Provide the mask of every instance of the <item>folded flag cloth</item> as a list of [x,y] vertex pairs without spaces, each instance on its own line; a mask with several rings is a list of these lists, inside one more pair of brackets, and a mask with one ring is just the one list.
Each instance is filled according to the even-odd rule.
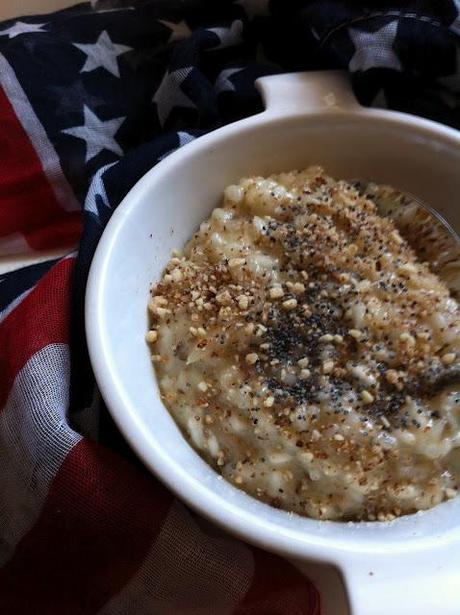
[[288,562],[230,538],[187,510],[141,466],[116,430],[96,390],[84,340],[83,300],[88,269],[96,246],[111,213],[134,183],[161,158],[210,130],[263,109],[253,81],[259,76],[286,71],[332,68],[349,69],[357,97],[363,104],[388,107],[425,116],[457,127],[460,123],[460,21],[458,0],[359,3],[330,0],[148,0],[129,5],[125,2],[84,4],[49,15],[21,18],[0,24],[0,255],[56,250],[59,257],[0,276],[0,612],[11,615],[167,614],[190,615],[318,615],[320,598],[314,586]]

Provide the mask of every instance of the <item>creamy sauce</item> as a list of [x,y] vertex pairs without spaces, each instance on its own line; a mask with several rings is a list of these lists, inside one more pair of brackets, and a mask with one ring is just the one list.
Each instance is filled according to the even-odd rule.
[[333,180],[318,166],[299,172],[285,173],[268,178],[253,177],[226,188],[222,204],[201,227],[182,252],[170,260],[161,281],[152,292],[150,307],[152,322],[148,337],[164,403],[192,445],[224,477],[240,488],[271,505],[318,519],[384,520],[430,507],[456,494],[460,476],[460,329],[459,306],[440,277],[420,260],[389,218],[380,215],[372,198],[350,182]]

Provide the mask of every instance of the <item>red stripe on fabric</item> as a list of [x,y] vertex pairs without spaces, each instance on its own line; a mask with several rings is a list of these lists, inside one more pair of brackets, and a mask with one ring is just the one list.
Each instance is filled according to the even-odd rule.
[[253,549],[255,564],[255,570],[252,583],[240,606],[234,611],[233,615],[320,615],[320,596],[315,586],[290,563],[276,556],[258,549]]
[[11,387],[19,371],[35,353],[51,343],[68,343],[69,336],[71,279],[75,258],[67,258],[55,265],[40,281],[37,285],[11,313],[0,323],[0,411],[4,406]]
[[17,232],[22,233],[30,246],[35,250],[48,249],[73,245],[77,242],[81,232],[81,212],[67,212],[61,207],[45,174],[42,165],[15,112],[4,91],[0,88],[0,121],[1,125],[0,138],[1,163],[0,168],[0,236],[7,236]]
[[0,572],[0,612],[14,615],[88,615],[95,613],[116,593],[125,585],[140,566],[161,526],[172,502],[172,496],[146,471],[139,469],[101,446],[82,440],[69,454],[60,469],[51,487],[45,506],[37,523],[18,546],[12,559]]

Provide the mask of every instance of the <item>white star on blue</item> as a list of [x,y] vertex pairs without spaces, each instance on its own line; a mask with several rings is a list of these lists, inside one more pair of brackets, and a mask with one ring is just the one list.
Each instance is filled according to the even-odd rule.
[[236,68],[232,68],[223,70],[218,76],[215,83],[214,88],[217,93],[220,93],[226,91],[235,91],[236,89],[233,83],[230,79],[231,76],[244,70],[243,68],[240,67]]
[[123,155],[123,151],[115,139],[114,136],[125,119],[125,117],[115,118],[108,120],[101,120],[84,104],[84,121],[83,125],[72,127],[62,130],[62,132],[69,135],[84,141],[86,146],[85,162],[87,162],[99,154],[102,150],[107,150],[119,155]]
[[0,36],[8,35],[8,38],[11,39],[23,34],[35,33],[46,32],[42,29],[47,25],[46,23],[38,24],[31,24],[19,21],[17,21],[14,25],[9,28],[0,31]]
[[120,77],[118,62],[118,56],[132,50],[132,48],[121,44],[115,44],[110,38],[108,33],[104,30],[99,36],[95,43],[91,44],[74,43],[72,44],[86,55],[86,60],[80,72],[89,72],[99,68],[103,68],[116,77]]
[[153,98],[153,102],[157,104],[157,111],[159,122],[163,126],[174,107],[192,108],[196,108],[195,104],[188,96],[184,94],[181,88],[182,83],[189,75],[193,69],[192,67],[178,69],[172,72],[167,72],[164,77]]
[[349,70],[353,72],[358,71],[364,71],[374,68],[382,68],[393,69],[399,71],[402,69],[400,60],[394,50],[394,42],[397,32],[398,20],[393,20],[378,30],[373,32],[367,32],[358,29],[350,28],[349,32],[355,48],[355,51],[349,63]]
[[234,20],[229,28],[224,27],[208,28],[207,31],[215,34],[218,38],[220,42],[216,45],[210,49],[216,49],[228,47],[233,46],[240,44],[243,40],[242,38],[243,24],[241,20]]

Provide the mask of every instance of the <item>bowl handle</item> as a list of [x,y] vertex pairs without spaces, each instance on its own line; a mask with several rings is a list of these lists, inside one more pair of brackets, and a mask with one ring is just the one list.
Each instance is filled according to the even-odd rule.
[[262,96],[266,109],[265,113],[276,116],[307,115],[318,111],[359,110],[363,113],[363,108],[359,105],[353,93],[348,75],[342,71],[316,71],[282,74],[263,77],[256,80],[255,84]]
[[460,546],[458,542],[419,553],[397,553],[384,556],[380,555],[373,557],[371,553],[363,559],[354,557],[342,563],[341,568],[349,600],[351,615],[458,615],[460,611],[460,594],[459,590],[460,568]]

